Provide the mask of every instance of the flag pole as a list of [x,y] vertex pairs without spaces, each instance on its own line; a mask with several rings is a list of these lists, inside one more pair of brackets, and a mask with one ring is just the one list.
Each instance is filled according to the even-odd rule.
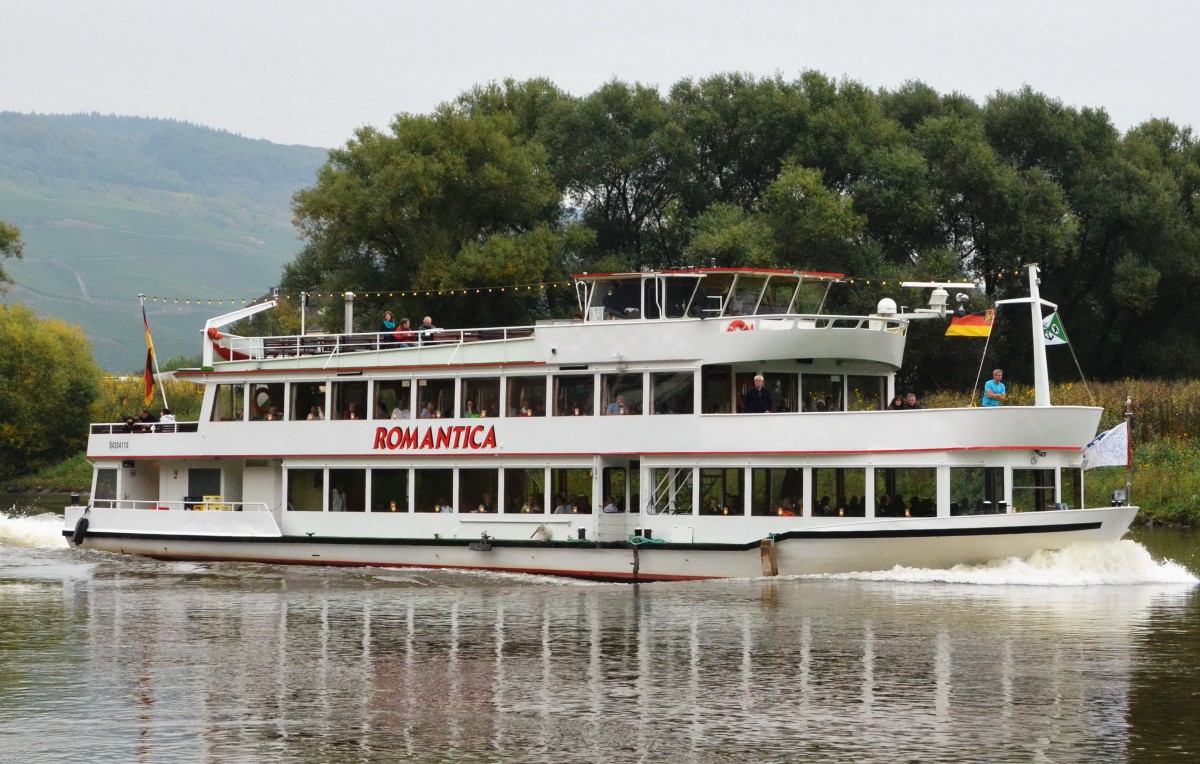
[[1132,469],[1132,405],[1131,396],[1127,396],[1125,404],[1126,410],[1125,414],[1126,434],[1126,485],[1125,494],[1127,504],[1132,504],[1131,495]]
[[148,321],[145,316],[145,302],[146,296],[143,294],[139,294],[139,298],[140,302],[147,334],[148,342],[150,342],[151,356],[153,363],[155,375],[155,379],[159,381],[159,387],[164,409],[169,409],[169,405],[165,393],[165,386],[162,382],[157,353],[153,351],[152,341],[149,338],[150,334],[149,330]]

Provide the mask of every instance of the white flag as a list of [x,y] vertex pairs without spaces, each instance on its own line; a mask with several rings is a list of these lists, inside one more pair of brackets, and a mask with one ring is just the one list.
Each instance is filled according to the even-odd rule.
[[1083,464],[1083,469],[1105,466],[1131,466],[1131,455],[1130,442],[1127,422],[1123,421],[1109,430],[1098,435],[1082,448]]
[[1057,312],[1055,312],[1044,318],[1043,323],[1043,329],[1045,345],[1049,346],[1054,345],[1069,344],[1062,324]]

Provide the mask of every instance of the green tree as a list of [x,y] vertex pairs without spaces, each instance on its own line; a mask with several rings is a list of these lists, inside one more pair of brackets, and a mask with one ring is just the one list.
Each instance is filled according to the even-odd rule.
[[[0,220],[0,258],[21,258],[23,246],[19,229]],[[3,289],[8,277],[2,266],[0,266],[0,289]]]
[[0,380],[0,438],[0,478],[11,478],[64,458],[82,449],[86,444],[91,405],[97,396],[100,371],[93,360],[90,345],[79,328],[56,319],[39,319],[29,308],[19,305],[0,305]]

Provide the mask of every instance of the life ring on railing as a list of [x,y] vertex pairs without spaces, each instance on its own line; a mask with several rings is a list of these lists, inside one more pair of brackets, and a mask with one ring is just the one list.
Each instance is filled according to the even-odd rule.
[[[273,401],[270,389],[265,386],[259,386],[252,391],[251,400],[251,407],[253,415],[257,416],[261,416],[273,405]],[[260,395],[264,396],[265,402],[260,402]]]
[[734,319],[726,328],[726,332],[743,331],[749,331],[754,329],[754,325],[741,319]]

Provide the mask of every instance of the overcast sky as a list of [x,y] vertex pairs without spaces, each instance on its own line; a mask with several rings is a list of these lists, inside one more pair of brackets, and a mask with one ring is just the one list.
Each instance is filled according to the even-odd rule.
[[273,142],[339,146],[362,124],[383,127],[399,112],[424,113],[480,82],[545,76],[570,93],[583,96],[613,78],[669,88],[677,80],[733,71],[792,79],[808,68],[874,88],[895,88],[909,79],[921,80],[941,92],[959,91],[981,102],[997,90],[1014,91],[1025,84],[1075,107],[1102,107],[1121,131],[1155,116],[1200,126],[1200,3],[1162,0],[1018,0],[769,1],[539,0],[462,1],[346,0],[6,0],[0,15],[0,111],[51,113],[95,112],[180,119]]

